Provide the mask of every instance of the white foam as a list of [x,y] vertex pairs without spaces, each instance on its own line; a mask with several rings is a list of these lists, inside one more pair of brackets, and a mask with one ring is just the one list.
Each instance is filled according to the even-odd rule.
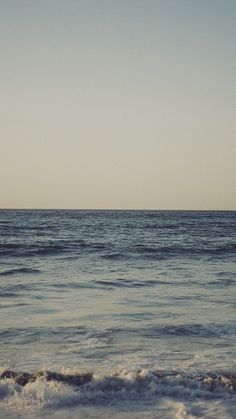
[[[105,412],[114,407],[117,415],[119,410],[125,406],[131,413],[138,410],[143,411],[157,410],[160,418],[195,418],[193,412],[198,413],[206,409],[213,414],[206,417],[222,417],[219,412],[224,412],[224,419],[228,415],[224,405],[230,405],[236,401],[236,397],[230,386],[230,380],[226,377],[222,377],[222,383],[215,383],[212,389],[212,379],[208,377],[200,380],[180,374],[158,375],[146,369],[142,369],[138,371],[123,369],[108,375],[95,374],[92,381],[79,387],[72,386],[55,380],[47,381],[45,376],[38,377],[35,382],[29,382],[23,387],[15,383],[14,379],[6,378],[0,381],[1,412],[5,412],[4,418],[15,414],[25,416],[35,414],[40,415],[41,411],[47,412],[49,408],[53,412],[61,411],[61,409],[74,410],[78,413],[73,417],[80,417],[79,411],[85,409],[105,409]],[[63,373],[68,374],[71,370],[65,369]],[[106,417],[106,413],[104,415],[98,417]],[[73,370],[78,375],[77,370]],[[198,404],[202,402],[202,407]]]

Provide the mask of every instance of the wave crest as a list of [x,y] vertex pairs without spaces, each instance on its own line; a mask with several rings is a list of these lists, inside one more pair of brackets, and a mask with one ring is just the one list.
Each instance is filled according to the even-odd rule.
[[236,374],[229,372],[212,372],[186,373],[178,371],[162,371],[160,370],[154,371],[143,369],[135,371],[130,371],[124,370],[113,373],[110,375],[99,376],[92,372],[76,373],[63,373],[46,370],[41,370],[35,373],[21,372],[16,372],[5,368],[0,374],[0,380],[10,380],[23,387],[28,384],[40,380],[59,382],[76,387],[85,387],[89,385],[91,390],[95,386],[105,392],[116,391],[125,388],[135,390],[142,390],[154,383],[159,386],[164,385],[178,386],[180,385],[184,388],[198,388],[213,392],[224,389],[228,392],[232,393],[236,392]]

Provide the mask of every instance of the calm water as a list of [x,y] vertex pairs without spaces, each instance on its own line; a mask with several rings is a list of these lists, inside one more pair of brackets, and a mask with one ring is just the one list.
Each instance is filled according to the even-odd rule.
[[1,417],[126,418],[165,418],[184,417],[235,418],[236,412],[236,212],[118,211],[24,211],[0,210],[0,354],[1,366],[0,393]]

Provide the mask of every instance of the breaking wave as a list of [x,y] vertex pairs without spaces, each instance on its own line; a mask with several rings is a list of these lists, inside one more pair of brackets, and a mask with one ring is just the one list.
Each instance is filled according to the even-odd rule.
[[188,400],[199,399],[210,400],[222,398],[226,399],[235,398],[236,392],[236,374],[229,372],[222,372],[196,373],[190,374],[177,371],[154,371],[143,369],[136,371],[121,370],[107,375],[97,375],[91,372],[56,372],[44,370],[34,373],[20,372],[16,372],[9,370],[3,370],[0,374],[0,399],[6,404],[10,404],[14,402],[18,399],[18,403],[28,404],[32,404],[38,407],[54,407],[89,404],[98,404],[103,405],[124,401],[147,401],[153,403],[162,397],[170,397],[174,399]]

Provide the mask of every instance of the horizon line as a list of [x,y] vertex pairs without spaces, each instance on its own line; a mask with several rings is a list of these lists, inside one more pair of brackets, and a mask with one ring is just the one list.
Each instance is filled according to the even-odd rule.
[[39,208],[34,207],[24,208],[9,207],[11,208],[4,207],[2,209],[0,206],[0,211],[11,211],[9,210],[18,211],[154,211],[152,212],[157,211],[157,212],[164,211],[168,212],[172,211],[185,212],[211,212],[209,211],[216,212],[235,212],[236,210],[236,209],[177,209],[179,208],[172,209],[168,209],[140,208],[63,208],[58,208],[54,207],[46,208],[45,207]]

